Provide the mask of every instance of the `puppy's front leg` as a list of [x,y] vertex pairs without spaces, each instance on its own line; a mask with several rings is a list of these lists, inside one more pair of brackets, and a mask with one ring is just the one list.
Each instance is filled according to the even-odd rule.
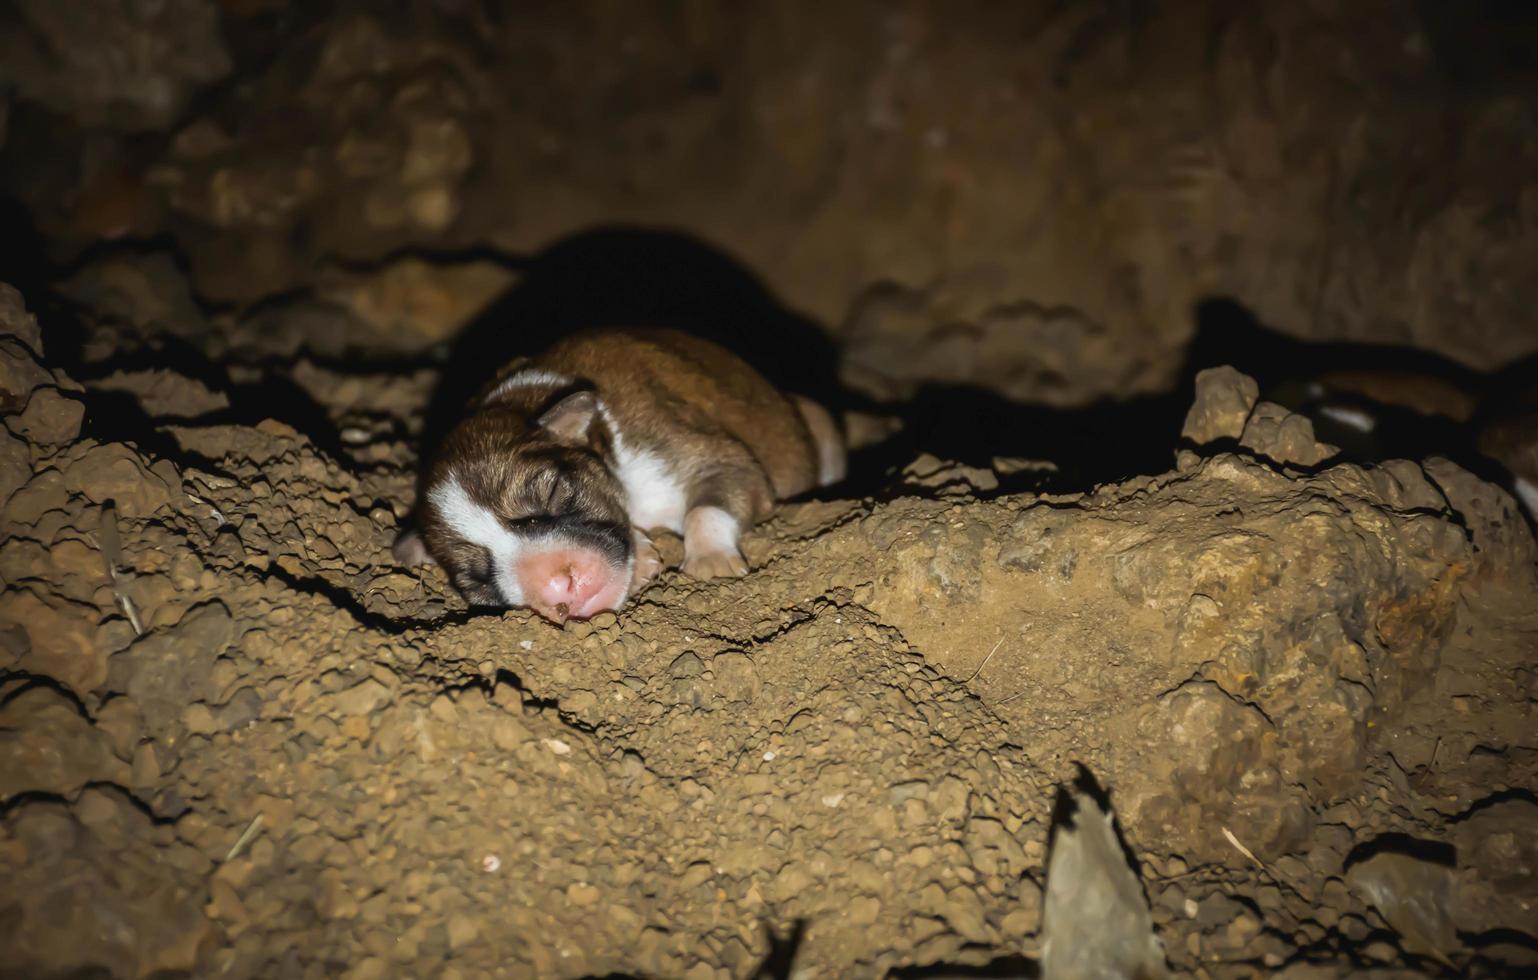
[[714,473],[697,487],[684,521],[685,556],[682,568],[685,573],[696,578],[739,577],[749,571],[739,545],[743,531],[769,510],[774,500],[763,472],[743,467],[734,467]]
[[630,594],[635,594],[656,578],[660,572],[662,565],[660,554],[646,531],[634,525],[631,530],[632,549],[634,562],[632,572]]

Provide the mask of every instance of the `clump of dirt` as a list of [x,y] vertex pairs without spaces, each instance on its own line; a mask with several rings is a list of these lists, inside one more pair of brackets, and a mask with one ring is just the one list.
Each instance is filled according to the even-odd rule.
[[[1213,422],[1212,444],[1193,437],[1170,472],[1075,495],[1002,495],[995,471],[922,459],[882,497],[794,503],[748,538],[749,577],[700,583],[670,571],[622,612],[558,629],[523,611],[468,611],[438,571],[394,567],[388,549],[414,488],[412,438],[432,372],[346,369],[293,353],[255,363],[204,321],[166,324],[155,371],[110,361],[112,321],[91,322],[71,363],[79,384],[44,365],[41,336],[18,302],[0,305],[6,327],[0,621],[0,940],[11,975],[46,976],[90,967],[129,977],[167,971],[228,976],[752,976],[790,934],[797,976],[877,975],[901,967],[1038,957],[1056,790],[1085,766],[1108,788],[1169,964],[1180,973],[1346,975],[1366,967],[1494,973],[1538,966],[1538,870],[1533,863],[1538,605],[1533,539],[1509,496],[1445,461],[1303,465],[1265,438],[1299,428],[1283,415]],[[1437,880],[1434,912],[1407,918],[1404,892]],[[290,399],[255,400],[253,378],[282,381]],[[303,333],[303,307],[266,313],[295,332]]]

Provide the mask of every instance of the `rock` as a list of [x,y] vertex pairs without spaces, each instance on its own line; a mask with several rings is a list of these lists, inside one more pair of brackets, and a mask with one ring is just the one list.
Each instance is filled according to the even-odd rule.
[[447,928],[449,947],[454,950],[461,950],[476,940],[480,934],[480,927],[478,921],[467,913],[457,913],[449,917]]
[[453,117],[431,117],[432,104],[416,106],[418,93],[406,88],[395,99],[404,121],[406,149],[397,172],[386,176],[364,203],[364,215],[370,224],[383,231],[409,225],[428,233],[444,231],[457,217],[460,205],[458,185],[473,161],[473,148],[461,122]]
[[1459,931],[1473,933],[1503,928],[1531,935],[1534,928],[1533,909],[1538,907],[1538,840],[1531,830],[1538,818],[1538,803],[1528,799],[1514,798],[1484,802],[1452,827],[1452,839],[1457,845],[1459,868],[1449,910]]
[[260,717],[263,705],[263,701],[259,693],[251,687],[245,686],[239,689],[226,701],[215,709],[216,724],[219,730],[228,732],[242,729],[254,722]]
[[998,477],[993,470],[942,460],[925,452],[903,470],[903,482],[908,485],[938,492],[967,496],[990,492],[997,489],[999,485]]
[[[164,331],[179,337],[196,338],[208,332],[209,325],[201,312],[175,256],[165,251],[110,252],[99,260],[86,265],[57,288],[66,299],[91,309],[100,321],[130,326],[140,336]],[[109,335],[101,340],[94,352],[101,357],[111,356],[115,338]]]
[[1347,881],[1370,902],[1399,935],[1406,951],[1430,957],[1452,969],[1451,955],[1462,948],[1451,912],[1454,882],[1454,869],[1403,853],[1384,851],[1353,865],[1347,872]]
[[599,889],[588,883],[574,883],[566,889],[566,898],[575,906],[584,908],[594,906],[600,899],[602,894]]
[[[8,882],[8,895],[50,895],[54,901],[11,905],[12,924],[28,941],[11,947],[9,966],[27,976],[81,972],[144,976],[162,972],[193,972],[203,943],[211,938],[210,924],[203,914],[203,885],[197,872],[178,870],[181,864],[201,865],[198,856],[115,789],[88,788],[74,805],[38,800],[22,801],[0,821],[0,840],[19,843],[0,857],[0,875]],[[110,932],[99,929],[102,922],[114,923]]]
[[1216,785],[1228,786],[1238,799],[1268,801],[1262,813],[1253,814],[1239,830],[1244,843],[1257,853],[1280,854],[1301,842],[1311,827],[1307,796],[1298,788],[1288,785],[1276,768],[1270,743],[1274,736],[1272,726],[1261,712],[1233,700],[1215,684],[1191,683],[1160,699],[1157,709],[1146,717],[1141,730],[1151,743],[1163,745],[1172,774],[1151,799],[1137,799],[1141,816],[1185,825],[1210,804],[1205,786]]
[[367,679],[358,684],[333,696],[333,701],[339,713],[349,716],[370,714],[381,705],[388,703],[391,697],[389,689],[377,680]]
[[35,317],[27,311],[22,294],[12,286],[0,282],[0,336],[8,336],[20,341],[35,357],[42,357],[44,353],[40,328]]
[[374,334],[373,341],[392,349],[419,349],[451,339],[515,281],[514,273],[505,266],[488,262],[449,265],[410,258],[395,262],[378,271],[363,275],[339,271],[326,274],[318,289],[320,295],[348,309],[355,318],[370,327]]
[[922,384],[969,385],[993,391],[1012,399],[1066,406],[1081,404],[1087,390],[1103,390],[1117,373],[1125,374],[1128,347],[1115,342],[1114,333],[1083,308],[1015,302],[972,311],[962,323],[944,316],[950,295],[924,290],[908,290],[883,284],[857,298],[844,341],[842,377],[849,386],[880,399],[910,398]]
[[[1330,467],[1314,475],[1290,474],[1241,456],[1220,453],[1176,474],[1103,489],[1087,498],[1021,507],[968,504],[963,520],[946,501],[912,501],[842,527],[823,546],[862,555],[861,568],[831,580],[855,589],[877,582],[861,599],[941,671],[968,678],[999,637],[1005,639],[974,686],[984,698],[1011,700],[1029,693],[1033,710],[1057,717],[1115,716],[1128,755],[1119,772],[1118,799],[1125,819],[1159,826],[1164,844],[1189,858],[1228,860],[1234,852],[1210,830],[1220,820],[1263,859],[1274,858],[1304,837],[1316,804],[1360,786],[1369,749],[1369,721],[1396,708],[1434,679],[1473,560],[1473,548],[1442,497],[1414,464]],[[1046,653],[1058,646],[1083,648],[1088,622],[1102,662],[1139,664],[1147,682],[1136,696],[1109,675]],[[1208,809],[1220,797],[1233,805]]]
[[162,369],[146,371],[118,372],[93,382],[93,390],[125,392],[133,395],[147,414],[158,418],[194,418],[230,407],[226,393],[213,390],[200,381],[174,371]]
[[109,739],[113,753],[122,760],[131,760],[143,734],[143,717],[137,705],[128,697],[115,697],[108,700],[97,709],[95,715],[95,724]]
[[54,382],[53,375],[39,363],[28,349],[16,340],[0,337],[0,413],[16,413],[25,408],[34,390]]
[[34,686],[0,704],[0,798],[12,799],[27,791],[71,797],[90,782],[123,782],[129,773],[126,764],[114,755],[108,735],[91,724],[68,699],[44,687]]
[[715,689],[729,701],[750,702],[758,695],[762,688],[762,684],[752,660],[747,654],[735,651],[728,651],[716,655],[711,661]]
[[447,726],[455,726],[460,720],[460,710],[452,695],[446,692],[434,697],[429,705],[429,711],[436,720]]
[[181,720],[183,725],[190,734],[197,735],[208,735],[219,729],[211,710],[207,705],[199,702],[187,706],[181,713]]
[[25,640],[12,650],[0,644],[0,660],[6,668],[53,678],[79,695],[101,688],[107,679],[107,652],[100,640],[97,623],[99,615],[94,607],[54,596],[45,599],[25,589],[13,588],[0,595],[0,622],[19,630]]
[[146,742],[135,747],[132,758],[129,785],[137,791],[141,792],[156,785],[162,777],[163,771],[154,745]]
[[[1016,876],[1039,864],[1039,860],[1028,859],[1020,844],[999,821],[987,818],[974,818],[966,824],[965,847],[974,867],[984,874],[1005,874]],[[928,853],[916,852],[910,855],[910,859],[927,863],[933,859]]]
[[1312,422],[1305,416],[1293,413],[1281,406],[1266,401],[1256,405],[1245,425],[1240,440],[1240,445],[1283,465],[1315,466],[1339,452],[1338,448],[1315,440]]
[[1181,437],[1198,445],[1203,445],[1223,439],[1237,440],[1243,435],[1247,421],[1259,398],[1259,389],[1255,380],[1229,366],[1201,370],[1196,376],[1194,400],[1182,428]]
[[[214,662],[229,646],[235,635],[234,621],[227,607],[220,601],[214,600],[195,607],[174,626],[160,629],[143,636],[127,649],[111,656],[109,677],[112,688],[128,693],[141,706],[148,726],[153,730],[163,730],[181,718],[184,707],[212,698],[211,677]],[[204,726],[210,731],[217,727],[210,715]]]
[[56,387],[40,387],[33,392],[24,410],[6,423],[34,445],[53,447],[75,440],[79,435],[84,417],[84,405],[78,400],[62,393]]
[[340,729],[342,735],[353,742],[360,743],[367,741],[372,732],[369,716],[363,715],[347,717],[341,724]]
[[170,488],[134,452],[124,445],[115,443],[95,446],[64,470],[64,485],[72,492],[82,494],[95,503],[114,502],[120,514],[128,518],[148,517],[170,503]]
[[211,550],[214,555],[228,560],[237,564],[243,563],[246,559],[246,551],[239,535],[234,529],[226,526],[221,528],[216,532],[213,545]]
[[1042,976],[1048,980],[1095,977],[1163,977],[1168,975],[1163,945],[1155,934],[1143,888],[1129,863],[1113,824],[1113,816],[1085,791],[1074,795],[1072,815],[1056,827],[1048,866],[1042,925]]
[[1528,831],[1538,824],[1538,802],[1529,799],[1513,798],[1493,802],[1475,810],[1456,826],[1460,864],[1475,869],[1481,877],[1512,895],[1538,893],[1538,838]]
[[681,679],[698,677],[704,672],[704,665],[698,656],[691,651],[686,651],[674,659],[669,668],[669,672],[673,677]]
[[506,715],[501,715],[494,719],[491,726],[491,736],[494,746],[504,751],[511,751],[531,738],[532,734],[526,726],[516,718]]
[[13,524],[31,527],[36,524],[43,515],[67,506],[69,499],[63,475],[57,469],[47,469],[37,473],[19,490],[13,492],[4,509],[4,518]]
[[210,882],[210,902],[208,910],[212,917],[228,922],[243,922],[249,918],[249,913],[233,886],[223,879],[215,878]]
[[0,23],[0,77],[14,87],[21,98],[35,101],[86,126],[130,130],[159,129],[172,125],[196,89],[228,74],[232,64],[220,32],[218,7],[206,0],[167,0],[149,5],[120,0],[85,5],[52,3],[47,0],[20,0]]
[[6,431],[0,430],[0,507],[3,507],[13,494],[26,484],[32,475],[29,446]]
[[940,911],[941,915],[958,934],[974,942],[987,943],[993,940],[992,932],[987,923],[984,907],[974,890],[966,886],[958,886],[949,892]]
[[1480,563],[1486,571],[1513,583],[1530,581],[1534,564],[1538,559],[1538,547],[1516,500],[1501,487],[1480,479],[1450,460],[1436,456],[1425,461],[1421,467],[1455,512],[1459,514],[1471,534]]
[[873,925],[879,917],[881,909],[881,902],[873,896],[862,896],[850,902],[848,913],[849,920],[856,925]]

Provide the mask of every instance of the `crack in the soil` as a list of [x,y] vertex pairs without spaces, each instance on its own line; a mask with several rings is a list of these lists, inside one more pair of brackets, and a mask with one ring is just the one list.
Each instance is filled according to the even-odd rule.
[[129,788],[109,780],[94,780],[84,783],[73,797],[63,794],[47,791],[32,790],[21,792],[0,801],[0,818],[4,818],[17,809],[27,804],[36,802],[55,803],[71,808],[80,795],[90,789],[103,789],[115,792],[136,809],[142,813],[156,826],[172,826],[191,809],[190,805],[172,816],[161,816],[144,800],[139,797]]
[[48,675],[21,670],[0,670],[0,688],[13,681],[20,681],[17,686],[0,696],[0,710],[28,691],[36,689],[45,689],[66,700],[80,717],[95,726],[95,720],[78,694],[66,684]]
[[486,607],[471,607],[461,610],[450,610],[436,617],[398,617],[368,609],[357,595],[347,586],[334,583],[321,576],[305,576],[291,573],[273,561],[259,572],[249,573],[275,579],[297,593],[322,598],[335,608],[345,613],[360,626],[386,636],[399,637],[414,631],[462,625],[477,619],[501,618],[503,610]]

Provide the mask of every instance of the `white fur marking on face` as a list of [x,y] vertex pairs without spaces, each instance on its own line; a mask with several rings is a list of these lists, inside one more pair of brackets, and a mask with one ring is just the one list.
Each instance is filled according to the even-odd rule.
[[483,400],[489,402],[514,388],[547,386],[562,387],[574,383],[571,377],[537,368],[528,368],[516,372],[503,380]]
[[[450,475],[448,479],[428,491],[428,498],[444,521],[454,532],[468,541],[486,548],[491,553],[493,581],[504,602],[510,606],[527,606],[516,571],[517,564],[526,551],[537,551],[562,545],[564,538],[559,535],[530,538],[517,534],[506,527],[488,510],[471,499],[455,475]],[[628,598],[635,557],[633,553],[627,558],[623,578],[625,588],[614,602],[613,608],[621,608]]]
[[685,542],[686,555],[723,553],[735,555],[739,553],[740,526],[737,520],[723,509],[711,506],[701,506],[690,511]]
[[525,605],[522,590],[515,573],[516,564],[525,547],[525,541],[507,528],[488,510],[471,499],[455,475],[450,475],[446,480],[429,490],[428,497],[445,523],[457,534],[468,541],[486,548],[491,554],[493,579],[505,602],[513,606]]
[[1341,424],[1365,433],[1371,433],[1376,428],[1376,420],[1368,413],[1359,409],[1344,406],[1330,405],[1323,405],[1318,408],[1319,414]]
[[599,410],[610,431],[616,463],[616,474],[625,490],[627,515],[632,525],[647,530],[661,527],[682,534],[686,510],[686,500],[682,484],[663,459],[651,451],[634,447],[627,443],[607,406],[600,401]]
[[1531,518],[1538,521],[1538,486],[1524,478],[1519,477],[1514,480],[1513,488],[1517,497],[1527,510]]

